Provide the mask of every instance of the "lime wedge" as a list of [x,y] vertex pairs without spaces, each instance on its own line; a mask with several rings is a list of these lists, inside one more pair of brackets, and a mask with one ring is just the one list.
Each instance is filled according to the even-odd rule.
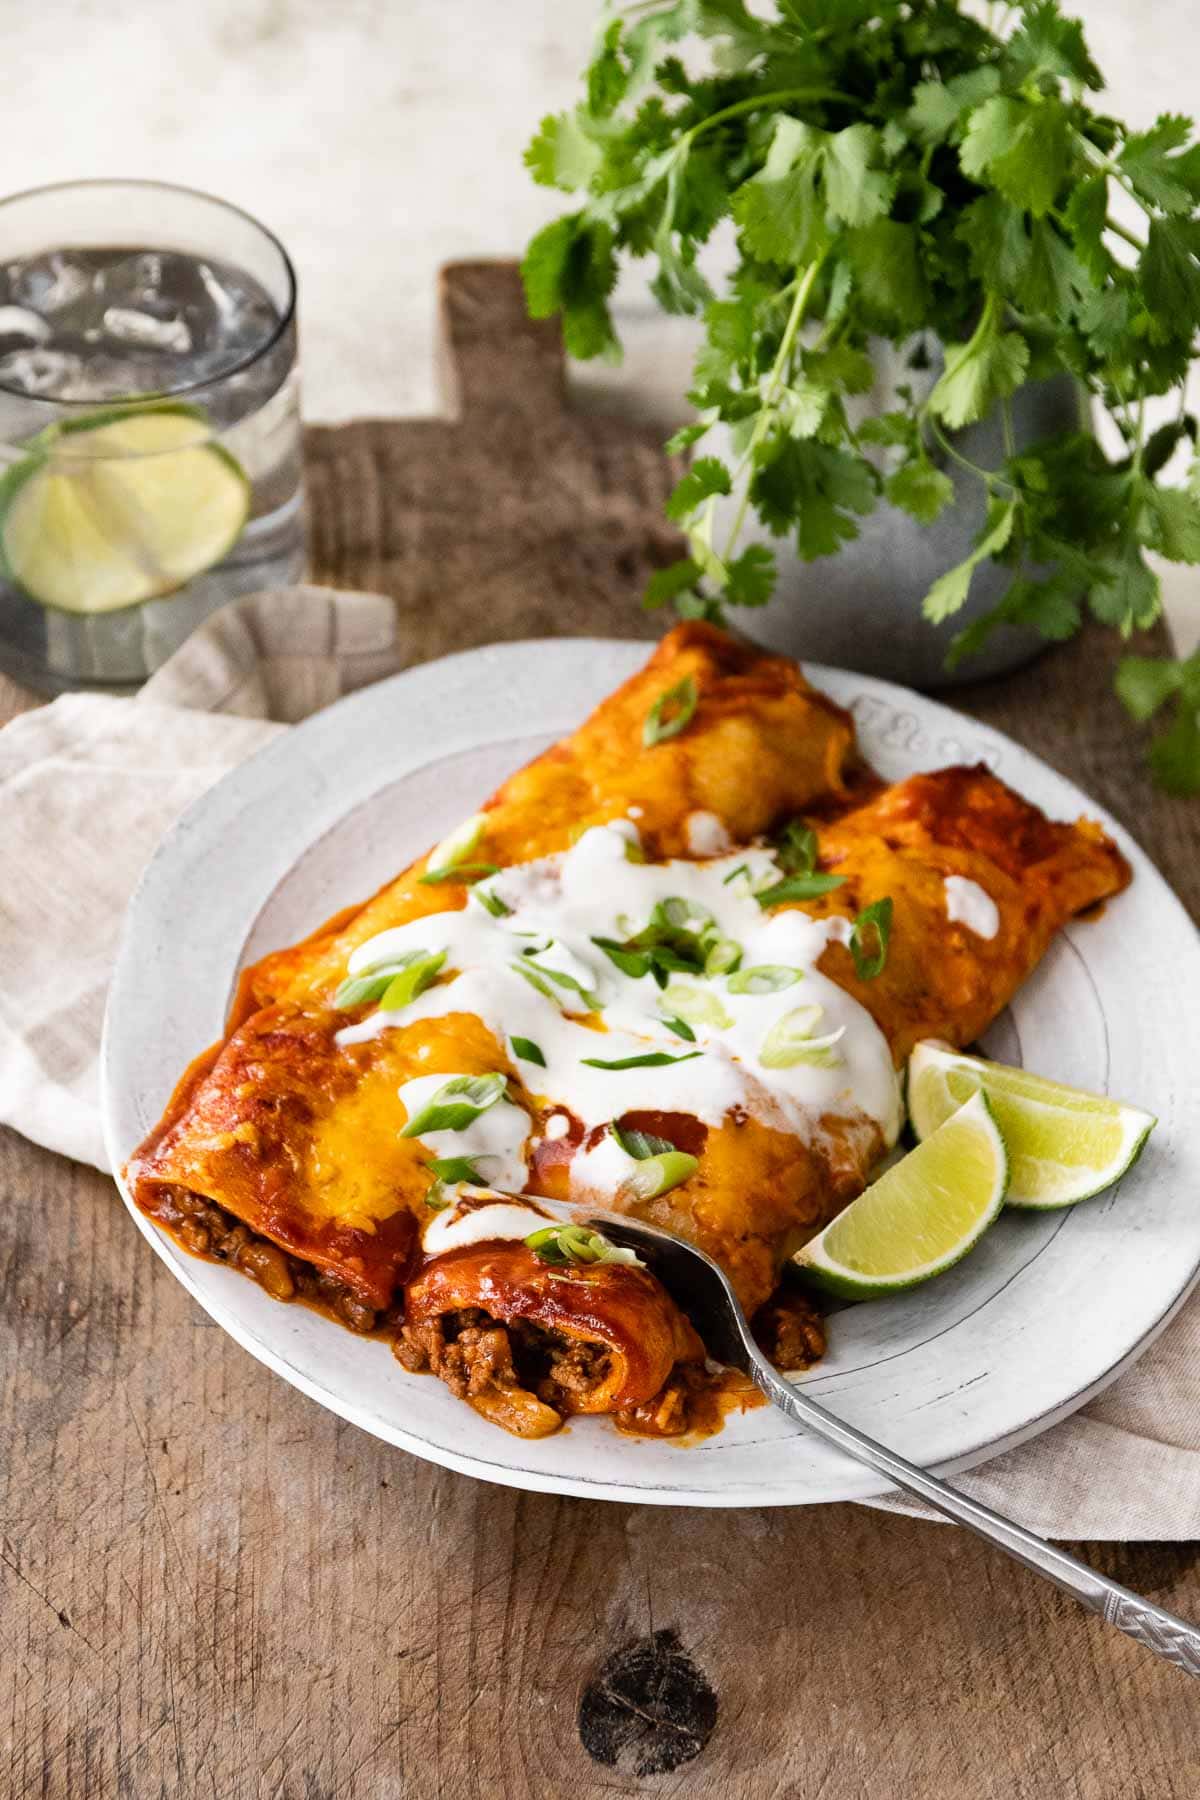
[[845,1298],[861,1300],[885,1296],[910,1288],[951,1267],[974,1246],[1001,1209],[1007,1183],[1007,1157],[1003,1140],[982,1094],[975,1096],[926,1141],[896,1163],[795,1256],[798,1266],[818,1285]]
[[908,1064],[908,1101],[910,1117],[918,1139],[927,1139],[974,1094],[984,1092],[1005,1140],[1010,1158],[1010,1186],[1006,1199],[1009,1206],[1037,1209],[1061,1208],[1091,1197],[1114,1183],[1137,1159],[1156,1120],[1152,1114],[1109,1098],[1059,1084],[1021,1070],[971,1057],[928,1041],[915,1047]]
[[250,483],[232,455],[209,440],[205,415],[188,406],[156,405],[137,411],[110,408],[49,429],[32,442],[27,455],[0,479],[0,558],[9,577],[39,604],[77,614],[104,613],[168,594],[222,560],[242,534],[250,509]]

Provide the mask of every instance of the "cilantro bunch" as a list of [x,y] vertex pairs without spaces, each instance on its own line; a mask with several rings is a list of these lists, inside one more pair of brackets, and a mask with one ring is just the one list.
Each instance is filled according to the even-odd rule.
[[[1160,477],[1180,444],[1197,436],[1182,395],[1200,313],[1200,152],[1190,120],[1169,115],[1137,134],[1089,104],[1103,84],[1078,24],[1049,0],[1000,9],[1014,28],[994,32],[950,0],[776,0],[769,18],[754,16],[739,0],[648,0],[605,16],[581,105],[543,122],[525,157],[536,180],[579,195],[579,204],[533,238],[522,268],[533,316],[560,315],[568,351],[578,358],[620,355],[608,305],[622,256],[653,259],[652,291],[667,311],[703,313],[705,332],[689,397],[698,417],[670,441],[674,451],[699,444],[718,422],[729,428],[730,459],[700,453],[667,507],[687,535],[689,556],[654,575],[646,602],[718,619],[729,606],[761,606],[774,590],[775,560],[765,545],[739,545],[749,508],[806,561],[835,553],[882,497],[928,524],[954,499],[947,464],[964,465],[987,489],[987,519],[971,555],[936,581],[923,603],[930,621],[950,619],[965,603],[975,569],[989,557],[1011,569],[1012,580],[996,609],[954,639],[953,660],[974,652],[1001,621],[1032,625],[1053,640],[1076,632],[1084,609],[1126,635],[1159,617],[1160,585],[1144,554],[1200,563],[1200,477],[1169,486]],[[1136,718],[1166,709],[1172,721],[1151,752],[1158,780],[1174,791],[1200,791],[1200,660],[1125,659],[1117,687]],[[1023,384],[1066,369],[1116,423],[1121,452],[1110,456],[1087,423],[1017,451],[1010,403]],[[846,401],[873,385],[872,340],[896,344],[914,372],[896,408],[853,425]],[[998,409],[1008,454],[995,469],[966,462],[955,433]],[[727,215],[736,231],[737,263],[722,294],[713,294],[696,253]],[[1140,229],[1130,230],[1109,212],[1117,187],[1137,202]],[[737,495],[732,528],[717,541],[716,499]]]

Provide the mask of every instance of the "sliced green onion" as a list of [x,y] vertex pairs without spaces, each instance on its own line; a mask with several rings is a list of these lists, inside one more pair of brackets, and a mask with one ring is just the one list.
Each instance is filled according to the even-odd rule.
[[387,1012],[398,1011],[407,1005],[431,984],[446,961],[446,951],[424,954],[419,960],[415,960],[393,977],[380,998],[380,1010]]
[[714,992],[690,983],[674,981],[662,993],[662,1003],[672,1014],[693,1024],[707,1025],[715,1029],[727,1029],[735,1023]]
[[685,1062],[701,1055],[698,1050],[678,1055],[673,1055],[663,1052],[653,1052],[611,1061],[593,1058],[580,1059],[585,1065],[607,1070],[617,1071],[643,1067],[656,1067]]
[[479,886],[473,886],[472,891],[472,897],[487,910],[490,915],[497,918],[510,916],[513,909],[495,894],[487,891]]
[[[599,997],[575,977],[567,973],[534,961],[530,959],[519,966],[526,975],[530,969],[536,970],[538,974],[560,987],[577,993],[586,1001],[589,1011],[601,1011],[601,1003]],[[526,957],[530,957],[530,952],[525,952]]]
[[450,1157],[435,1160],[427,1165],[431,1173],[441,1181],[451,1184],[463,1183],[478,1183],[479,1177],[473,1157]]
[[525,1238],[524,1242],[543,1262],[558,1266],[572,1264],[579,1266],[608,1263],[643,1266],[633,1250],[615,1245],[599,1233],[577,1225],[557,1225],[539,1229]]
[[386,990],[393,978],[414,959],[425,952],[416,952],[412,958],[398,958],[362,975],[349,978],[340,985],[334,996],[333,1003],[336,1008],[345,1010],[379,998]]
[[889,896],[874,902],[860,912],[855,920],[849,945],[858,977],[863,980],[875,979],[883,970],[887,961],[893,913],[893,899]]
[[533,1041],[521,1036],[511,1035],[510,1040],[515,1055],[519,1058],[544,1068],[547,1066],[545,1057],[539,1046]]
[[758,965],[735,972],[729,976],[727,984],[728,992],[751,995],[763,995],[781,991],[802,979],[803,970],[785,965]]
[[636,1168],[621,1184],[621,1193],[639,1200],[648,1200],[669,1190],[690,1179],[698,1167],[698,1157],[672,1148],[640,1160]]
[[626,839],[624,852],[626,861],[636,865],[641,865],[647,862],[646,852],[640,843]]
[[592,937],[591,942],[602,950],[618,970],[632,979],[639,979],[649,972],[651,965],[650,955],[646,952],[629,950],[623,943],[604,937]]
[[809,874],[815,867],[818,851],[818,841],[815,831],[794,818],[788,821],[774,839],[775,860],[786,875]]
[[428,854],[426,873],[420,879],[427,882],[435,882],[452,878],[450,871],[465,863],[482,839],[486,822],[484,813],[477,813],[464,821],[450,833]]
[[537,991],[557,1005],[559,1004],[559,997],[549,982],[533,972],[528,964],[514,959],[509,965],[511,969],[520,975]]
[[748,883],[750,875],[749,866],[743,862],[733,869],[723,880],[723,885],[731,885],[737,881],[739,877],[745,877]]
[[433,1094],[430,1100],[403,1128],[400,1136],[408,1138],[442,1130],[462,1130],[505,1096],[506,1076],[497,1072],[476,1076],[461,1076],[452,1078]]
[[671,1141],[633,1128],[622,1128],[614,1120],[610,1125],[610,1131],[622,1149],[629,1155],[639,1161],[674,1151],[675,1147]]
[[710,977],[735,970],[741,960],[742,948],[738,942],[729,938],[719,937],[709,946],[705,959],[704,974]]
[[759,1052],[759,1062],[767,1068],[786,1068],[802,1064],[821,1067],[835,1066],[842,1060],[835,1047],[845,1033],[845,1026],[821,1037],[814,1036],[814,1029],[823,1015],[823,1008],[816,1004],[807,1004],[793,1010],[778,1020],[768,1033]]
[[435,885],[450,882],[460,882],[470,885],[492,875],[499,873],[499,866],[491,863],[470,863],[464,862],[451,867],[444,867],[428,871],[418,878],[420,884]]
[[671,896],[655,905],[653,916],[655,922],[669,925],[677,929],[690,928],[694,920],[702,926],[715,925],[714,915],[709,909],[698,903],[681,896]]
[[786,901],[816,898],[844,884],[845,877],[821,873],[811,873],[788,877],[766,888],[756,891],[755,896],[760,907],[767,908]]
[[676,1035],[687,1042],[695,1042],[695,1033],[685,1021],[677,1017],[664,1017],[662,1022]]
[[698,692],[695,679],[690,674],[660,695],[651,706],[643,725],[643,745],[651,747],[674,737],[684,730],[694,716],[698,702]]
[[445,1184],[441,1179],[435,1179],[427,1189],[424,1198],[425,1205],[435,1212],[443,1210],[450,1204],[450,1197]]

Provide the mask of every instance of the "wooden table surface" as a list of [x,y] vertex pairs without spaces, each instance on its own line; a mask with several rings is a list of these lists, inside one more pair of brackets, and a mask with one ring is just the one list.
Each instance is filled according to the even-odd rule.
[[[509,1492],[419,1462],[331,1416],[256,1363],[207,1318],[138,1237],[108,1178],[0,1131],[0,1787],[4,1800],[268,1800],[515,1800],[624,1795],[763,1800],[1190,1799],[1200,1791],[1200,1689],[961,1531],[848,1506],[728,1512],[629,1506]],[[1185,1614],[1200,1614],[1196,1545],[1089,1546],[1082,1551],[1116,1578]],[[0,682],[0,720],[31,702]]]
[[[625,1795],[717,1800],[1192,1800],[1200,1791],[1200,1688],[960,1531],[849,1506],[728,1512],[630,1506],[512,1493],[421,1463],[334,1418],[256,1363],[203,1314],[134,1231],[109,1178],[0,1133],[0,1800],[553,1800]],[[1083,1546],[1105,1571],[1170,1608],[1200,1617],[1196,1545]],[[343,507],[337,530],[323,526],[319,468],[315,570],[405,594],[405,562],[354,536],[362,517]],[[1168,845],[1183,827],[1144,791],[1132,806],[1133,757],[1124,739],[1120,753],[1090,755],[1084,778],[1099,798]],[[1048,657],[1020,691],[1077,736],[1097,728],[1089,689]],[[569,580],[600,580],[611,527],[602,526]],[[1016,723],[1004,692],[964,700],[1002,728]],[[33,701],[0,680],[0,722]],[[406,501],[394,542],[418,540]],[[420,584],[409,593],[417,631],[425,628]],[[314,434],[327,476],[334,433]],[[355,451],[370,460],[381,427]]]

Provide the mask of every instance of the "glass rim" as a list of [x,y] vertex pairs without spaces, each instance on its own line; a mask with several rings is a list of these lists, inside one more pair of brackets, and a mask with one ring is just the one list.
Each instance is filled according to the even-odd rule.
[[295,266],[280,237],[246,208],[205,190],[179,183],[139,177],[104,176],[77,178],[37,185],[0,196],[0,216],[10,205],[62,192],[104,188],[110,189],[133,188],[180,195],[207,203],[242,219],[259,233],[279,255],[286,280],[286,297],[274,329],[262,343],[218,374],[155,393],[98,399],[81,399],[32,394],[0,377],[0,392],[32,404],[55,408],[99,409],[167,401],[217,387],[261,360],[280,340],[295,319],[298,291]]

